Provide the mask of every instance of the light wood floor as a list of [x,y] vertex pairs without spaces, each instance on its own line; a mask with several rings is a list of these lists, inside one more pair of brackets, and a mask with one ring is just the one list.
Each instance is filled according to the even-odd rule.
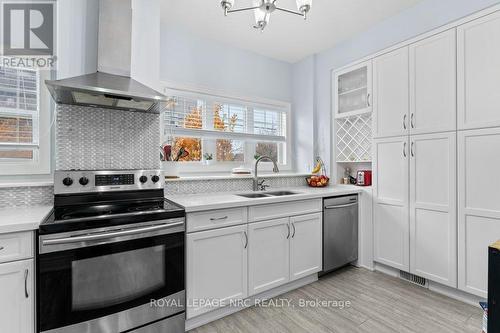
[[[317,282],[277,297],[290,299],[293,305],[289,307],[275,308],[252,307],[190,331],[195,333],[232,332],[246,332],[250,333],[267,332],[350,332],[383,333],[387,332],[410,333],[451,333],[464,332],[477,333],[481,332],[482,312],[479,308],[474,307],[381,273],[350,267],[324,277]],[[300,307],[300,299],[318,300],[336,300],[351,301],[351,307],[342,309],[327,307],[318,308]]]

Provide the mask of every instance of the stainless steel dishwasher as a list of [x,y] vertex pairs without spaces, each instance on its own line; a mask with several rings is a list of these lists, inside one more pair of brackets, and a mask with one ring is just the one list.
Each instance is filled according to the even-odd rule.
[[344,196],[324,199],[323,222],[323,274],[344,266],[358,259],[358,195]]

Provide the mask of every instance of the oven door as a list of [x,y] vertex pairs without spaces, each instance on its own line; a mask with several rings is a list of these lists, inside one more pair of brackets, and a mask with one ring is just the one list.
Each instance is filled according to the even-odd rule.
[[121,332],[133,329],[184,311],[185,300],[184,287],[184,218],[143,223],[118,227],[97,229],[60,234],[40,235],[37,271],[38,331],[43,332],[88,333]]

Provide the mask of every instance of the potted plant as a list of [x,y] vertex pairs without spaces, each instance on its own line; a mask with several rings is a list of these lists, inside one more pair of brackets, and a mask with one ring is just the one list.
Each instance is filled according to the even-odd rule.
[[203,154],[205,165],[212,165],[213,161],[213,154],[209,153],[205,153]]

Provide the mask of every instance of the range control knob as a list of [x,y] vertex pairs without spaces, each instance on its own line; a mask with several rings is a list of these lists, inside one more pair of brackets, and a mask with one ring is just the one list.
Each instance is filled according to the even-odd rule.
[[140,182],[143,183],[147,182],[148,178],[145,176],[140,176],[139,179]]
[[65,186],[71,186],[73,183],[73,179],[69,177],[67,177],[62,180],[64,181],[62,181]]
[[153,183],[157,183],[160,179],[158,175],[153,175],[151,179]]
[[81,177],[79,180],[80,185],[84,186],[88,184],[89,183],[89,179],[86,177]]

